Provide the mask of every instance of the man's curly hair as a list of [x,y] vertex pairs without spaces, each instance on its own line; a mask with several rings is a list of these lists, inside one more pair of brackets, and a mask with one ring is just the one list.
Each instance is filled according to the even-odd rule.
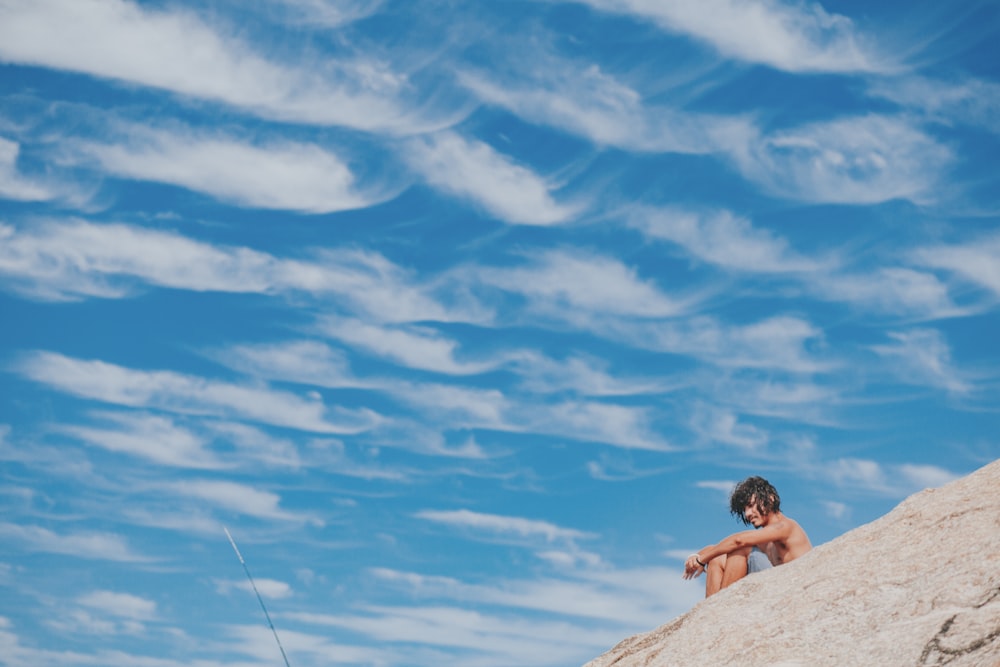
[[780,511],[780,498],[776,489],[764,478],[757,476],[752,476],[737,484],[730,497],[730,512],[746,525],[752,525],[744,515],[744,511],[747,506],[753,504],[762,515],[766,515]]

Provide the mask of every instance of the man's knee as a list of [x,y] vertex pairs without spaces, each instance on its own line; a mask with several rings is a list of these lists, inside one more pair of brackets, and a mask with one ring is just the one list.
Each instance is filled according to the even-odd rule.
[[729,555],[734,556],[745,558],[749,558],[749,557],[753,549],[752,545],[733,550]]
[[726,559],[726,555],[724,554],[711,559],[706,563],[706,570],[724,570],[725,566]]

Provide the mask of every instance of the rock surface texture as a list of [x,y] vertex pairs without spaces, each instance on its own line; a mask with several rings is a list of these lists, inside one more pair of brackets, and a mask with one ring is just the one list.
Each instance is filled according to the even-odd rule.
[[916,493],[882,518],[854,530],[784,566],[750,576],[695,606],[692,610],[656,630],[627,639],[585,667],[670,667],[735,665],[781,667],[807,667],[837,665],[1000,667],[1000,460],[939,489]]

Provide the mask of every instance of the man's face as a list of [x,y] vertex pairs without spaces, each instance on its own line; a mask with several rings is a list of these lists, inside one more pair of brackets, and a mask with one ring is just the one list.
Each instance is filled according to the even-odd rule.
[[763,525],[764,518],[757,506],[756,499],[751,499],[750,503],[745,507],[743,512],[745,519],[757,529]]

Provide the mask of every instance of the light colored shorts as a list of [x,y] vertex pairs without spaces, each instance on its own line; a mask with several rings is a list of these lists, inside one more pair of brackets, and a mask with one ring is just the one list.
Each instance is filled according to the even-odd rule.
[[747,563],[748,574],[750,574],[772,568],[773,566],[765,553],[755,546],[749,555]]

